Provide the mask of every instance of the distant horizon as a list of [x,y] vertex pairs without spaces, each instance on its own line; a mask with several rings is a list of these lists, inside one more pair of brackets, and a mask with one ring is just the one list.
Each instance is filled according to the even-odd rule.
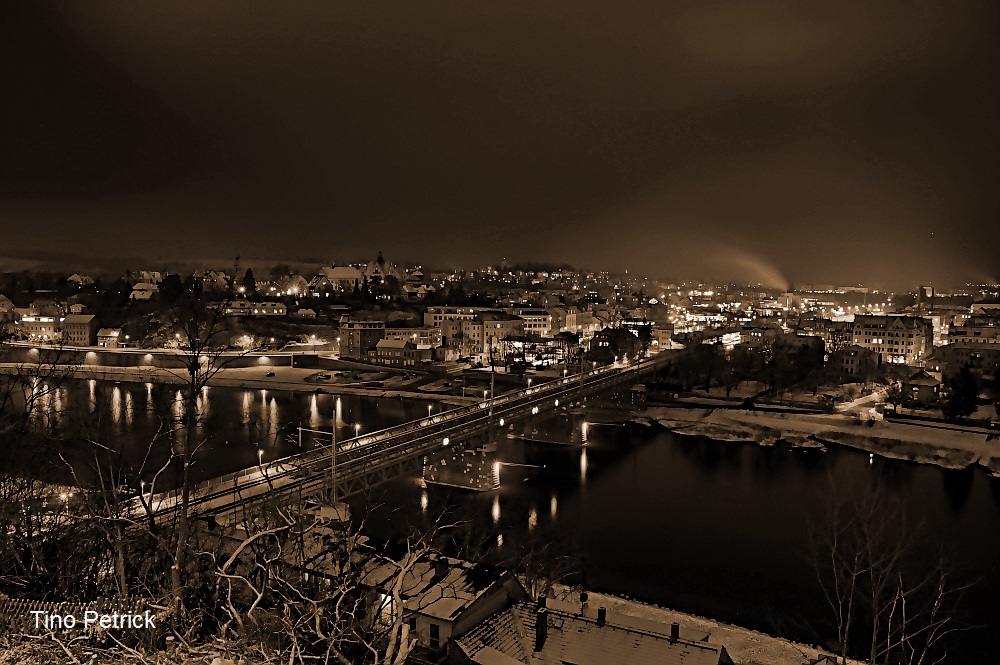
[[[39,252],[23,251],[0,255],[0,272],[36,271],[41,272],[90,272],[96,274],[123,274],[128,270],[185,270],[208,269],[232,272],[236,256],[228,258],[201,256],[186,258],[149,258],[138,256],[109,256],[85,257],[64,252]],[[758,280],[692,275],[655,275],[627,268],[616,270],[595,266],[578,265],[565,261],[550,261],[531,259],[519,260],[514,257],[507,257],[506,265],[542,264],[547,265],[568,265],[578,272],[590,273],[603,272],[618,275],[630,274],[672,284],[697,283],[714,286],[730,285],[747,286],[758,285],[765,288],[782,289],[787,288],[780,284],[768,284]],[[969,286],[1000,286],[1000,280],[992,282],[968,280],[963,282],[942,284],[927,280],[910,285],[902,284],[891,285],[855,280],[816,279],[791,282],[789,286],[794,290],[806,286],[863,287],[891,293],[912,293],[922,286],[948,290],[959,290]],[[375,250],[369,258],[326,260],[315,258],[293,258],[250,256],[240,256],[240,273],[251,267],[258,277],[275,266],[285,264],[309,278],[315,274],[303,274],[302,270],[317,270],[325,266],[367,263],[375,259],[379,250]],[[418,266],[431,271],[471,271],[484,269],[490,266],[498,268],[502,263],[461,266],[444,266],[418,260],[397,258],[382,252],[386,259],[404,268]]]

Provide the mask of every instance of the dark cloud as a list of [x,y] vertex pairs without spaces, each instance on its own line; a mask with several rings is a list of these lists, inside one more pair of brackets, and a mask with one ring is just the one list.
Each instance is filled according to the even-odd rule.
[[997,276],[997,148],[998,76],[993,65],[998,13],[995,3],[869,2],[807,3],[773,0],[767,2],[483,3],[98,3],[20,4],[6,10],[1,31],[6,153],[1,172],[2,222],[10,246],[156,256],[251,254],[340,257],[368,256],[378,250],[427,262],[472,265],[509,258],[558,260],[668,274],[765,273],[794,281],[864,279],[899,283]]

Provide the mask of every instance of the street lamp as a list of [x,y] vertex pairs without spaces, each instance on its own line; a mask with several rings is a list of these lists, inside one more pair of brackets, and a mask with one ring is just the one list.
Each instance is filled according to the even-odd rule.
[[430,404],[428,404],[427,409],[428,413],[428,417],[430,417],[432,412],[432,405]]
[[355,423],[354,425],[355,433],[356,437],[359,436],[361,425],[360,423]]

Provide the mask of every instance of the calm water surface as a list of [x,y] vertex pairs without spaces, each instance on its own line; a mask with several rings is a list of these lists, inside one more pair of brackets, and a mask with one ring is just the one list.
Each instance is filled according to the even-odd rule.
[[[822,518],[824,499],[833,487],[864,486],[879,480],[905,500],[910,513],[923,515],[930,526],[953,546],[961,567],[983,578],[966,598],[967,620],[987,626],[965,635],[953,662],[1000,663],[1000,551],[1000,482],[979,471],[948,471],[925,465],[876,459],[848,449],[803,450],[687,439],[665,432],[629,425],[583,424],[582,416],[564,414],[531,424],[517,434],[550,443],[501,437],[501,489],[483,494],[436,486],[421,489],[416,478],[404,478],[378,489],[373,496],[386,525],[459,504],[514,538],[544,527],[578,554],[587,586],[814,642],[827,633],[823,625],[826,615],[808,556],[807,523]],[[266,461],[297,451],[296,426],[329,430],[336,400],[331,395],[211,388],[198,400],[203,420],[197,436],[204,442],[195,471],[201,478],[254,466],[260,448]],[[39,416],[110,445],[132,464],[142,459],[149,441],[178,411],[176,387],[78,382],[51,395],[46,413]],[[344,396],[337,419],[343,433],[352,432],[355,422],[366,432],[426,415],[428,402]],[[169,451],[169,436],[153,445],[149,466],[162,463]]]
[[909,515],[919,516],[953,548],[960,569],[981,580],[966,598],[965,621],[986,626],[965,635],[952,651],[956,663],[1000,663],[1000,611],[995,599],[1000,596],[1000,482],[979,471],[948,471],[925,465],[869,458],[869,454],[838,448],[825,452],[689,439],[636,426],[589,426],[587,446],[579,445],[579,418],[550,419],[541,435],[528,431],[528,436],[573,443],[566,445],[507,439],[502,445],[501,488],[495,495],[478,495],[433,485],[423,491],[414,480],[397,482],[381,496],[386,508],[407,505],[413,510],[472,503],[481,514],[491,514],[502,532],[527,531],[554,523],[561,538],[569,539],[580,555],[587,586],[815,643],[828,636],[827,615],[810,560],[807,525],[824,517],[826,496],[834,486],[842,490],[880,482],[904,500]]

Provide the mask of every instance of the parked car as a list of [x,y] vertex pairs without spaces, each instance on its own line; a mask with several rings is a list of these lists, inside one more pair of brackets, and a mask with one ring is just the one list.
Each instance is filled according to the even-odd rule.
[[275,372],[273,371],[269,371],[264,375],[267,377],[273,377],[275,376]]
[[320,380],[328,380],[331,378],[331,374],[327,374],[323,373],[325,374],[320,374],[317,378]]

